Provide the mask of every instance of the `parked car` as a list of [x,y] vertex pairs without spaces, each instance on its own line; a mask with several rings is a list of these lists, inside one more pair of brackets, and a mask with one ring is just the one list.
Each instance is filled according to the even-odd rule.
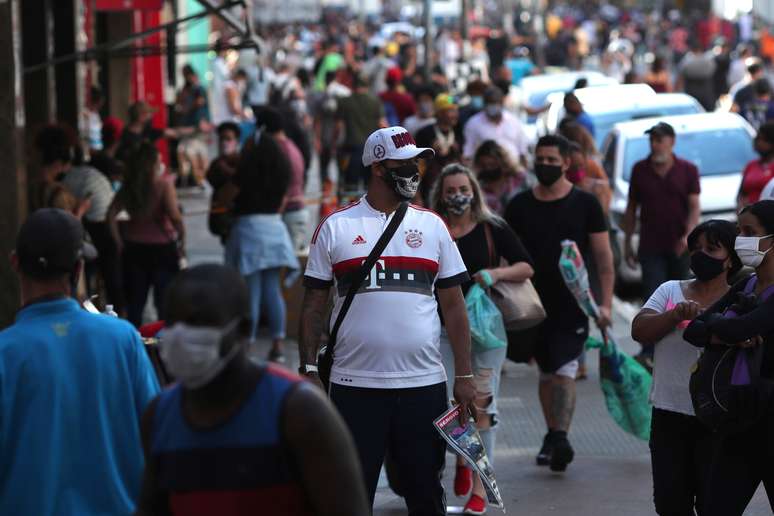
[[[753,147],[754,130],[743,118],[736,114],[716,112],[643,119],[615,124],[603,145],[603,166],[609,177],[613,188],[613,195],[610,209],[612,229],[617,233],[613,239],[618,279],[626,283],[640,282],[641,272],[639,266],[632,268],[621,259],[624,237],[620,226],[627,204],[630,179],[633,165],[650,154],[649,138],[645,131],[660,121],[668,123],[674,127],[676,133],[675,154],[695,164],[699,169],[701,190],[700,199],[701,219],[717,218],[736,220],[736,198],[745,164],[756,157]],[[638,234],[633,235],[635,250],[638,243]]]
[[[657,94],[650,86],[643,84],[633,84],[579,89],[574,92],[594,124],[595,132],[595,142],[598,148],[602,146],[611,129],[616,123],[645,118],[701,113],[705,111],[695,98],[683,93],[671,93]],[[565,116],[563,92],[548,96],[551,106],[549,110],[541,114],[538,120],[539,134],[550,134],[556,132],[559,124]]]
[[[588,82],[588,87],[606,86],[618,84],[618,81],[597,71],[573,71],[531,76],[523,78],[519,87],[514,87],[520,98],[521,103],[532,108],[539,108],[546,105],[548,97],[553,93],[565,93],[572,90],[578,79],[585,78]],[[537,117],[527,117],[527,123],[535,123]]]

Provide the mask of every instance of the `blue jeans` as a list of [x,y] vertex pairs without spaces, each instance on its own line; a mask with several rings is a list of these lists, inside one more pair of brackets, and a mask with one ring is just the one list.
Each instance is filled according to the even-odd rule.
[[251,335],[252,340],[256,337],[262,311],[266,314],[272,339],[281,339],[285,338],[286,320],[286,307],[280,285],[280,268],[270,268],[256,271],[245,278],[249,291],[252,326]]
[[[484,410],[491,418],[491,428],[479,431],[489,458],[493,464],[496,437],[497,417],[497,400],[499,393],[501,371],[507,355],[507,348],[487,349],[478,349],[473,343],[471,351],[471,361],[477,393],[477,398],[491,400]],[[454,364],[454,356],[448,336],[444,327],[440,339],[440,346],[443,364],[447,375],[447,397],[454,400],[453,389],[455,379]]]

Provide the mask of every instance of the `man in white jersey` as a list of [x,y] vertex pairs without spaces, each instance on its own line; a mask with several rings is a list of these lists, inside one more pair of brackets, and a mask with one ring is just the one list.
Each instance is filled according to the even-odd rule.
[[[455,355],[455,399],[470,413],[475,395],[470,362],[470,334],[461,285],[469,276],[454,242],[441,218],[431,211],[411,206],[390,242],[363,283],[337,333],[329,394],[352,432],[359,454],[372,505],[381,467],[387,447],[396,465],[410,515],[446,515],[445,496],[439,479],[444,465],[445,445],[432,423],[448,406],[444,385],[446,376],[439,351],[440,322],[438,312],[440,306]],[[403,127],[391,127],[373,132],[366,141],[362,163],[372,171],[367,194],[360,200],[322,220],[313,237],[305,277],[306,292],[301,316],[300,371],[319,383],[316,365],[330,287],[336,286],[335,305],[330,322],[334,322],[349,287],[348,278],[361,267],[401,202],[415,197],[420,181],[417,160],[434,155],[432,149],[417,148],[411,135]]]

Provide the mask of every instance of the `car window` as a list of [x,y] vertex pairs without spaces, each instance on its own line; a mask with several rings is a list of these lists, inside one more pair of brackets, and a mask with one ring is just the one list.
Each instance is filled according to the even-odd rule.
[[[743,129],[716,129],[705,131],[682,133],[678,134],[674,152],[678,156],[695,164],[698,168],[701,176],[708,176],[740,173],[748,162],[757,157],[753,149],[751,136]],[[623,178],[628,181],[631,175],[631,170],[635,163],[647,157],[650,151],[648,137],[644,136],[628,139],[625,144]]]
[[700,113],[701,109],[698,105],[690,104],[685,105],[680,105],[645,108],[638,110],[624,111],[595,114],[590,114],[595,128],[595,140],[597,145],[601,146],[605,139],[616,123],[644,118]]

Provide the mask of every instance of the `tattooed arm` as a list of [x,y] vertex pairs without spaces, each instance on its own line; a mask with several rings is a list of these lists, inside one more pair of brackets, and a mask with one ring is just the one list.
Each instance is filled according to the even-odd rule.
[[[299,357],[301,366],[308,364],[316,364],[321,337],[325,327],[330,288],[308,288],[305,291],[301,313],[299,347]],[[318,375],[314,373],[308,373],[309,379],[322,387]]]

